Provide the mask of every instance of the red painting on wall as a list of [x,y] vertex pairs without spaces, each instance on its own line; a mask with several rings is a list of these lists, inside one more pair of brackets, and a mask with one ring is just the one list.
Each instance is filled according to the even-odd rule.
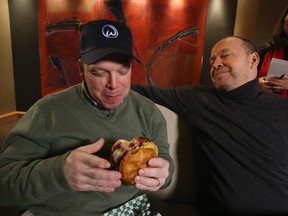
[[131,29],[133,36],[135,50],[134,51],[141,61],[141,64],[133,63],[132,83],[145,83],[162,86],[177,86],[191,84],[199,84],[200,78],[204,39],[207,7],[208,5],[208,0],[121,0],[42,0],[38,1],[39,13],[40,52],[42,96],[61,90],[81,82],[78,65],[79,53],[79,27],[89,21],[97,19],[111,19],[116,21],[124,17],[127,24]]

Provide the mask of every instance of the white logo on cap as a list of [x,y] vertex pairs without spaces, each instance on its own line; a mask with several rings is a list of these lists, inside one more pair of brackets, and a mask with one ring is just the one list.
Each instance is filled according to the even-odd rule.
[[110,24],[106,24],[108,25],[103,26],[102,31],[103,36],[105,36],[107,38],[116,38],[118,36],[118,32],[116,28],[112,25]]

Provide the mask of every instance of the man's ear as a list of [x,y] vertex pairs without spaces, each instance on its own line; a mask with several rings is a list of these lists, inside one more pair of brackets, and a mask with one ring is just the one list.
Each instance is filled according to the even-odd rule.
[[78,62],[79,71],[81,79],[84,80],[84,65],[81,59],[79,59]]
[[253,52],[255,53],[252,53],[252,62],[250,67],[252,68],[250,69],[257,67],[259,63],[260,59],[260,58],[257,52]]

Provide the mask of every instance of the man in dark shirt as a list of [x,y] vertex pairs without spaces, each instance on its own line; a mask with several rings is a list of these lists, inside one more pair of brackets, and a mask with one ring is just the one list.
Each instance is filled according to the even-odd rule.
[[174,88],[163,88],[139,85],[134,85],[133,89],[162,105],[185,117],[189,121],[195,142],[195,157],[197,184],[197,203],[202,215],[288,215],[288,102],[286,98],[268,93],[261,92],[258,87],[257,70],[259,59],[255,46],[248,40],[238,37],[229,36],[218,41],[212,49],[210,59],[211,66],[210,75],[215,87],[189,86]]

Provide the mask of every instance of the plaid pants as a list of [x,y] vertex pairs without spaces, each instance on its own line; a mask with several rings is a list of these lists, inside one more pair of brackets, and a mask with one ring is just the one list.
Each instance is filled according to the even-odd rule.
[[[150,204],[146,195],[147,194],[143,194],[127,202],[121,206],[117,208],[110,210],[110,211],[103,214],[100,216],[161,216],[161,214],[157,212],[152,212],[148,209],[150,209]],[[28,210],[21,215],[22,216],[36,216],[29,210]]]
[[102,216],[161,216],[161,214],[156,212],[152,212],[149,210],[150,206],[150,204],[146,195],[147,194],[143,194],[127,202],[121,206],[103,214]]

